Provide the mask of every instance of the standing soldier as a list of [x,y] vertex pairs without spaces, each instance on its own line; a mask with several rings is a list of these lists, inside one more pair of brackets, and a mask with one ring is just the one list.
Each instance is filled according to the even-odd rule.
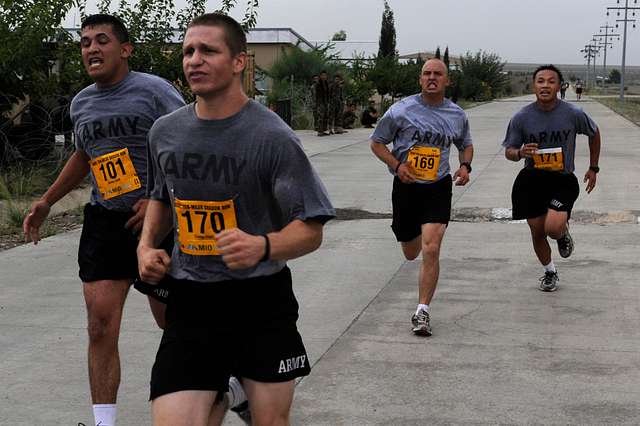
[[337,74],[335,75],[333,84],[330,87],[330,93],[329,110],[330,108],[329,126],[330,134],[333,133],[340,134],[345,132],[342,128],[342,115],[344,107],[343,85],[344,81],[341,75]]
[[316,103],[316,87],[318,83],[319,79],[319,75],[313,75],[312,79],[312,83],[310,87],[310,104],[312,109],[314,130],[318,131],[319,126],[318,117],[318,111]]
[[315,109],[317,113],[318,122],[317,127],[317,136],[324,136],[328,135],[327,130],[328,119],[329,89],[329,85],[327,79],[327,72],[323,70],[320,74],[318,83],[315,86]]

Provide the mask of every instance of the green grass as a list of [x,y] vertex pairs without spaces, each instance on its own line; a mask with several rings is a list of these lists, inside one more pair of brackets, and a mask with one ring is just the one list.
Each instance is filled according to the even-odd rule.
[[640,127],[640,99],[632,98],[628,98],[623,102],[616,98],[592,98],[595,100],[608,107],[617,113],[628,119]]

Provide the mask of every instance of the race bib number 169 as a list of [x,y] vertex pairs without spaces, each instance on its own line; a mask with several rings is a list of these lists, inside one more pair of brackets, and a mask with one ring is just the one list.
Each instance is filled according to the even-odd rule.
[[220,255],[214,238],[216,234],[226,229],[237,228],[234,200],[218,201],[200,201],[175,199],[175,207],[178,226],[178,238],[181,252],[193,255]]

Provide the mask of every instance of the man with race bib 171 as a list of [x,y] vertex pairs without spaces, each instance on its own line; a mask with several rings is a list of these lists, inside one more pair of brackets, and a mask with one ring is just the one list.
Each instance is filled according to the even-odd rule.
[[[396,103],[385,113],[371,137],[371,148],[374,154],[388,166],[389,170],[394,176],[392,197],[393,211],[392,229],[407,259],[412,261],[422,252],[423,256],[419,276],[419,300],[416,312],[412,318],[412,330],[415,334],[428,336],[432,334],[429,312],[429,305],[434,295],[439,275],[439,257],[441,244],[451,215],[452,183],[449,161],[452,143],[458,149],[460,165],[453,177],[457,185],[465,185],[469,180],[473,150],[467,116],[462,109],[443,96],[449,83],[447,69],[444,63],[436,58],[424,63],[420,77],[421,93],[406,98]],[[387,145],[393,143],[393,150],[389,151]]]
[[558,275],[551,257],[551,250],[547,237],[557,240],[558,250],[562,257],[568,257],[573,253],[574,244],[567,225],[573,206],[579,194],[579,185],[574,173],[575,144],[578,133],[589,137],[589,168],[584,177],[587,194],[595,188],[601,142],[599,129],[591,118],[581,109],[557,98],[562,78],[561,72],[554,65],[544,65],[535,70],[533,78],[536,101],[522,108],[510,121],[503,144],[506,158],[517,162],[525,158],[525,164],[515,180],[512,191],[513,218],[517,220],[526,219],[530,229],[535,253],[546,271],[540,280],[539,289],[543,291],[555,291],[558,287]]

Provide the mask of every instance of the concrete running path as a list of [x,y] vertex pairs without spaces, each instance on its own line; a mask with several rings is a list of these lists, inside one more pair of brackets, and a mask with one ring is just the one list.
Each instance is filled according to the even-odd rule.
[[[409,320],[416,304],[419,261],[405,262],[389,228],[391,177],[369,151],[367,130],[353,130],[344,135],[318,138],[310,132],[299,132],[307,152],[326,185],[340,216],[327,225],[321,250],[290,263],[301,312],[299,325],[314,366],[312,374],[298,383],[292,416],[293,425],[537,424],[640,424],[640,289],[637,285],[640,197],[640,128],[587,98],[579,104],[599,123],[603,136],[602,170],[594,194],[581,193],[572,230],[577,250],[569,260],[554,258],[560,274],[560,290],[550,295],[536,290],[541,269],[534,257],[526,224],[504,220],[510,206],[510,187],[521,165],[505,160],[500,145],[510,115],[534,98],[522,97],[488,104],[468,110],[476,152],[471,183],[454,189],[454,209],[457,220],[448,228],[442,253],[440,285],[432,306],[434,336],[425,339],[411,335]],[[92,424],[86,364],[85,309],[75,261],[79,231],[48,238],[37,246],[22,246],[0,254],[0,425],[61,425]],[[123,371],[118,406],[119,425],[149,425],[150,418],[147,400],[149,372],[160,337],[145,300],[134,289],[125,308],[120,347]],[[580,182],[589,163],[586,137],[579,138],[575,170]],[[241,425],[237,419],[229,416],[226,425]]]

